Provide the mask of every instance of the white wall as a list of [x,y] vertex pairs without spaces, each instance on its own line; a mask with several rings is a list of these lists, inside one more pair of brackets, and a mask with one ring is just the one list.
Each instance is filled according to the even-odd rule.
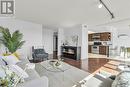
[[82,29],[81,25],[77,25],[77,26],[70,27],[68,28],[64,28],[64,39],[68,41],[69,43],[69,45],[74,46],[76,46],[75,43],[72,42],[72,38],[70,37],[77,35],[78,37],[78,46],[81,46],[82,44]]
[[[53,52],[53,33],[56,32],[56,29],[53,29],[53,27],[50,28],[42,26],[42,24],[37,24],[30,22],[19,20],[18,20],[11,18],[1,18],[0,21],[0,26],[6,27],[9,28],[10,31],[13,32],[16,30],[20,30],[21,34],[22,32],[24,36],[23,39],[24,40],[27,42],[23,45],[22,49],[19,49],[18,52],[22,55],[28,56],[31,57],[31,51],[32,53],[31,48],[33,46],[44,46],[45,51],[50,54],[54,53]],[[0,52],[2,53],[4,51],[4,47],[3,49],[2,47]]]
[[63,28],[59,28],[58,31],[58,56],[62,55],[61,54],[61,47],[64,40],[64,29]]
[[53,35],[54,31],[50,29],[43,27],[43,32],[42,30],[43,34],[43,45],[46,52],[50,54],[53,54]]
[[125,38],[127,39],[123,38],[118,38],[117,42],[118,46],[123,46],[130,47],[130,28],[127,26],[123,26],[125,27],[117,27],[117,31],[118,35],[123,34],[127,34],[129,36],[127,37]]
[[10,31],[13,32],[16,30],[20,30],[20,32],[22,32],[24,36],[23,39],[23,40],[27,41],[26,42],[20,50],[17,51],[22,55],[29,56],[31,56],[31,47],[33,46],[42,45],[42,26],[41,24],[37,24],[29,22],[18,20],[13,19],[9,18],[3,19],[2,17],[0,20],[0,26],[6,27],[9,28]]

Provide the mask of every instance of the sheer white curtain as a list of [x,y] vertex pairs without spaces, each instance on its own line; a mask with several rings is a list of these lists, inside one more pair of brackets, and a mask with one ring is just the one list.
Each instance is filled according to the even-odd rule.
[[127,47],[128,49],[127,45],[127,41],[129,38],[129,36],[125,34],[122,34],[118,36],[119,40],[119,43],[118,43],[120,46],[120,56],[124,58],[127,58]]

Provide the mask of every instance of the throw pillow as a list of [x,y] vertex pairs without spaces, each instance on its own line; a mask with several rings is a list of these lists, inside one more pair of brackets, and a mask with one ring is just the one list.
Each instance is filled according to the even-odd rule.
[[[14,71],[10,70],[8,66],[0,66],[0,85],[3,85],[2,86],[3,87],[16,87],[16,85],[24,78],[19,78],[19,77]],[[0,86],[0,87],[1,87],[1,86]]]
[[6,64],[3,60],[1,55],[0,58],[0,65],[5,66]]
[[12,54],[12,55],[7,56],[3,56],[2,60],[3,59],[8,65],[13,65],[21,61],[19,60],[18,60],[16,56]]
[[12,54],[14,55],[19,59],[20,59],[20,55],[16,52]]
[[4,72],[3,67],[4,66],[0,65],[0,78],[2,78],[6,76],[5,71]]
[[14,72],[19,76],[22,78],[28,78],[29,76],[22,68],[16,65],[9,65],[9,69]]
[[111,87],[130,87],[130,71],[124,71],[120,73],[119,73],[116,78],[113,82]]

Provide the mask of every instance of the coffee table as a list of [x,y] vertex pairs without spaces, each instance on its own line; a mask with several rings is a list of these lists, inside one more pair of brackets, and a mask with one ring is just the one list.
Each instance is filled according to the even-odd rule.
[[55,70],[55,67],[50,66],[49,61],[51,60],[49,60],[39,63],[36,64],[36,70],[42,78],[42,76],[47,76],[49,80],[49,87],[72,87],[80,81],[84,79],[86,77],[90,75],[90,73],[84,71],[79,69],[64,62],[62,62],[62,66]]
[[[48,72],[48,76],[49,74],[49,72],[54,74],[59,74],[59,77],[63,78],[60,80],[64,81],[65,80],[65,76],[64,75],[65,71],[69,70],[70,68],[71,67],[67,64],[61,61],[54,59],[52,60],[48,60],[40,63],[44,69],[46,69]],[[53,66],[52,62],[50,61],[56,61],[60,62],[60,65],[58,66]],[[62,86],[64,87],[64,82]],[[52,83],[54,84],[53,80]]]
[[[44,68],[48,71],[53,72],[64,72],[68,70],[69,68],[70,70],[70,66],[67,64],[61,61],[54,59],[50,60],[49,60],[42,62],[41,63],[41,64],[43,67]],[[54,66],[52,63],[52,61],[55,61],[60,63],[60,65],[58,66]]]

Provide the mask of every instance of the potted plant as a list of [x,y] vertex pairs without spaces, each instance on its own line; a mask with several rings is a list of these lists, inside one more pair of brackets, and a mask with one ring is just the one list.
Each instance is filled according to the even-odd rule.
[[0,27],[0,31],[2,35],[0,39],[0,42],[7,48],[6,53],[6,55],[10,54],[14,54],[17,58],[18,57],[17,53],[15,52],[22,47],[25,42],[26,41],[22,41],[23,36],[22,32],[21,34],[19,30],[14,31],[12,34],[11,34],[8,28]]

